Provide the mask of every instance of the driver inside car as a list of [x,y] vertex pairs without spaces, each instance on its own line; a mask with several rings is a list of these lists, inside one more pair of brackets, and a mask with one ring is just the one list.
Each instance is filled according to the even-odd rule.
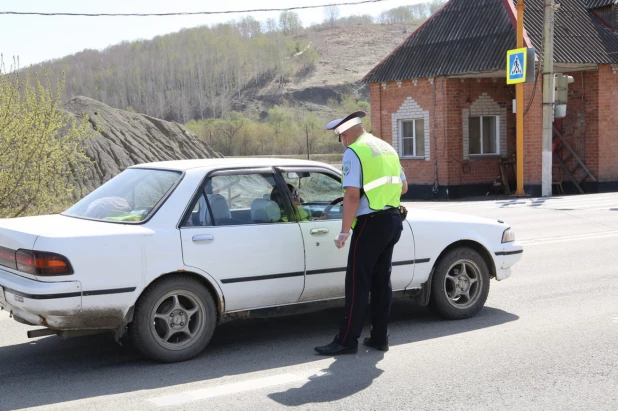
[[[302,206],[301,201],[300,194],[293,185],[288,183],[287,186],[291,194],[292,199],[300,217],[300,221],[311,221],[309,214],[306,209]],[[283,199],[280,195],[278,187],[274,187],[271,193],[270,197],[271,201],[276,202],[282,210],[282,216],[281,221],[288,222],[288,219],[285,211]]]

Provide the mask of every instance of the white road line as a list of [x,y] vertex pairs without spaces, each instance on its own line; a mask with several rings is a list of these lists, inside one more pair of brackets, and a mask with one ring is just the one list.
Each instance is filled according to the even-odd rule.
[[561,199],[548,199],[543,201],[542,199],[523,199],[510,201],[502,200],[444,203],[411,203],[411,207],[416,208],[441,209],[451,209],[449,208],[460,209],[472,208],[479,209],[489,209],[493,208],[504,209],[523,208],[560,209],[566,208],[581,209],[585,209],[589,207],[595,207],[601,210],[613,208],[618,208],[618,199],[615,195],[611,197],[599,198],[589,197]]
[[616,317],[611,320],[615,323],[618,323],[618,317]]
[[571,241],[591,240],[596,239],[600,239],[614,237],[618,236],[618,231],[607,231],[609,232],[591,233],[576,235],[563,236],[542,238],[526,240],[517,241],[523,245],[539,245],[543,244],[564,242]]
[[312,371],[303,375],[286,373],[273,376],[254,379],[235,383],[225,384],[217,386],[194,390],[186,391],[174,394],[162,396],[150,399],[147,401],[158,407],[173,406],[210,398],[227,395],[282,385],[309,381],[309,376],[320,376],[325,373],[322,371]]
[[562,210],[566,209],[579,210],[587,209],[608,210],[614,208],[618,208],[618,203],[614,201],[604,203],[595,202],[577,203],[558,203],[538,205],[528,204],[506,205],[484,203],[471,205],[462,205],[426,206],[412,207],[415,208],[441,210],[452,210],[456,212],[460,209],[489,210],[490,209],[500,210],[517,209],[523,209],[528,208],[533,209],[556,210]]

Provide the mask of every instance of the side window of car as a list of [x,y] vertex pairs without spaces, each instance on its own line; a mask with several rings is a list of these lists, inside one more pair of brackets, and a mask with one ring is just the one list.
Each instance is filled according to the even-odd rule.
[[185,227],[196,227],[213,226],[210,212],[208,208],[208,204],[205,193],[202,191],[197,198],[190,214],[186,218],[182,225]]
[[277,190],[274,174],[239,174],[214,176],[206,182],[203,192],[199,197],[192,210],[191,215],[186,222],[185,226],[218,226],[279,223],[288,221],[284,204],[278,204],[276,194]]
[[311,220],[320,219],[332,219],[341,218],[341,204],[329,207],[330,203],[343,196],[341,182],[334,176],[327,173],[312,171],[292,171],[283,173],[283,177],[292,188],[295,194],[294,198],[297,208],[301,208],[308,213]]

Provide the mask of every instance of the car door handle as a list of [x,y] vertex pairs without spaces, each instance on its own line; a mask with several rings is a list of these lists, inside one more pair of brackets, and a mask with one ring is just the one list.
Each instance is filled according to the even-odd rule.
[[329,234],[329,230],[326,228],[314,228],[316,229],[311,229],[310,233],[313,235]]
[[215,236],[206,234],[207,235],[196,235],[192,237],[192,241],[195,242],[204,242],[213,241]]

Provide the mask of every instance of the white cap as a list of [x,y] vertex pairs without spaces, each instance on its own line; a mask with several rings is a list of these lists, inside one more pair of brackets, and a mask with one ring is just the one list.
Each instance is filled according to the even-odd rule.
[[343,123],[335,129],[335,133],[338,135],[344,132],[354,126],[359,124],[363,124],[361,118],[357,117],[355,117]]
[[355,125],[362,124],[361,118],[365,116],[366,113],[363,111],[357,111],[344,118],[337,119],[332,121],[327,124],[326,129],[334,131],[336,135],[339,135]]

